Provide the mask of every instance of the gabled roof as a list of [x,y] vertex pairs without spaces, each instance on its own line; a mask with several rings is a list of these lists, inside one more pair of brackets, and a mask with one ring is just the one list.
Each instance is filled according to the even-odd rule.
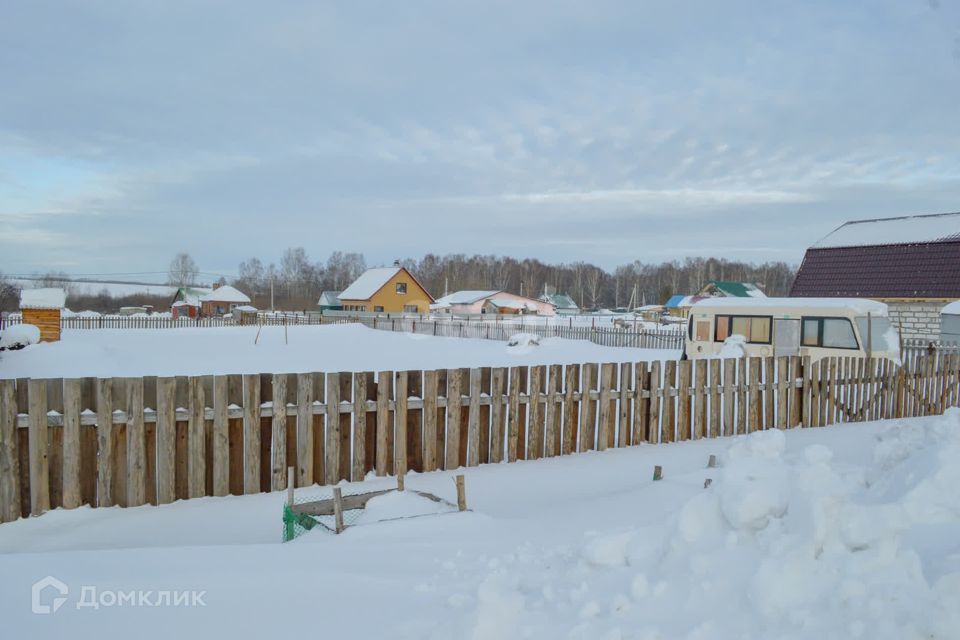
[[427,295],[432,302],[432,297],[413,275],[403,267],[395,266],[391,267],[381,267],[368,269],[338,296],[340,300],[368,300],[379,291],[396,275],[402,270],[408,274]]
[[482,299],[490,297],[502,292],[502,290],[465,290],[452,293],[435,300],[437,305],[472,304]]
[[204,302],[246,303],[251,301],[249,297],[244,294],[234,287],[227,285],[223,285],[207,293],[200,296],[199,301]]
[[22,289],[20,295],[20,309],[62,309],[65,305],[66,293],[64,289],[60,288],[39,288],[35,289]]
[[342,306],[342,305],[339,299],[340,291],[326,290],[322,292],[318,301],[318,305],[323,306]]
[[175,301],[182,301],[191,306],[200,307],[200,298],[213,290],[209,288],[191,287],[182,287],[178,288],[174,298]]
[[732,297],[765,297],[765,295],[755,284],[744,282],[728,281],[710,280],[706,288],[712,286],[725,296]]
[[575,302],[569,295],[560,293],[555,293],[551,294],[544,294],[541,299],[554,305],[558,309],[579,309],[578,305]]
[[669,298],[664,305],[665,308],[678,308],[683,300],[689,296],[681,295],[674,295]]
[[812,249],[924,243],[955,241],[960,240],[960,212],[860,220],[846,222],[813,245]]
[[960,240],[956,241],[845,247],[815,248],[808,249],[794,280],[790,295],[806,297],[845,297],[943,299],[960,298]]

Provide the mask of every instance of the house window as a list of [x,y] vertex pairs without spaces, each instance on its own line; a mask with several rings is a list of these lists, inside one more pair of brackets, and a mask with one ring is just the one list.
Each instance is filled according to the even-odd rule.
[[718,315],[716,319],[715,342],[722,342],[731,335],[743,335],[749,343],[769,344],[771,340],[771,328],[772,318],[768,316],[740,316]]
[[406,313],[418,313],[419,309],[418,309],[417,305],[404,305],[403,310]]
[[859,345],[850,320],[846,318],[803,318],[801,342],[803,346],[811,346],[827,348],[848,349],[858,349]]
[[397,284],[396,282],[396,293],[402,295],[407,293],[407,283],[402,282],[398,282]]
[[384,307],[382,306],[374,306],[374,312],[384,312]]

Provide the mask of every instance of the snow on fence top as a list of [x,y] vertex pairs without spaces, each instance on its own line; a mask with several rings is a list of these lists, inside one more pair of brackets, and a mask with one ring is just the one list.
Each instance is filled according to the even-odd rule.
[[214,290],[209,293],[203,295],[199,298],[201,302],[208,302],[210,301],[232,303],[247,303],[251,302],[250,298],[232,286],[227,285],[223,285]]
[[940,214],[908,216],[892,218],[851,221],[842,225],[813,245],[812,249],[863,246],[939,242],[960,240],[960,212]]
[[373,296],[379,290],[392,278],[400,271],[401,267],[389,267],[373,268],[369,269],[365,272],[345,290],[339,296],[339,300],[366,300]]
[[787,297],[775,298],[735,298],[723,297],[721,298],[704,298],[694,304],[693,309],[712,308],[765,309],[778,308],[801,309],[849,309],[864,314],[869,313],[879,316],[888,316],[888,309],[886,304],[872,300],[857,298],[813,298],[799,297],[791,298]]
[[61,288],[39,288],[37,289],[22,289],[20,296],[20,309],[61,309],[65,306],[66,292]]

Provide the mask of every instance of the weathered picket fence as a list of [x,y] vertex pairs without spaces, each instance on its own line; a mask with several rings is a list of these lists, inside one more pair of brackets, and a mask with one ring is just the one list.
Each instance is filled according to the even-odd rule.
[[7,521],[59,507],[159,504],[199,496],[255,493],[285,488],[287,466],[295,466],[297,486],[361,480],[370,470],[379,475],[532,459],[646,443],[664,443],[745,433],[767,428],[813,427],[835,423],[937,414],[960,401],[960,356],[954,353],[912,358],[901,367],[885,360],[834,358],[812,364],[797,358],[605,363],[391,372],[269,374],[175,377],[0,380],[0,520]]

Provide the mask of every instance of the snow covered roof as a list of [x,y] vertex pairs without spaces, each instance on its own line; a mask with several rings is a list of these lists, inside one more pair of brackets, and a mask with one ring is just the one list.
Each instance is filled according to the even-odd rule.
[[209,293],[200,296],[199,301],[206,302],[247,303],[251,302],[250,298],[232,286],[224,285],[213,290]]
[[259,310],[257,308],[250,305],[240,305],[234,308],[235,311],[250,312],[255,312]]
[[944,306],[941,312],[943,314],[960,315],[960,299]]
[[212,292],[213,289],[196,287],[182,287],[177,290],[176,299],[185,303],[190,306],[199,307],[200,303],[201,297]]
[[501,290],[465,290],[452,293],[435,300],[437,305],[471,304],[483,299],[493,296],[501,292]]
[[62,309],[65,305],[66,293],[64,289],[60,288],[40,288],[36,289],[22,289],[20,295],[20,309]]
[[569,295],[561,293],[554,293],[552,294],[544,294],[541,299],[544,301],[554,305],[558,309],[579,309],[578,305],[575,302]]
[[693,306],[694,311],[706,308],[733,308],[747,310],[767,310],[777,308],[802,309],[849,309],[862,314],[869,313],[880,316],[886,316],[888,312],[887,305],[881,302],[859,298],[815,298],[811,297],[747,298],[726,298],[708,297],[697,301]]
[[845,223],[817,242],[811,248],[825,248],[941,242],[960,240],[960,212],[939,214],[907,216],[891,218],[859,220]]
[[372,268],[366,271],[345,290],[339,296],[339,300],[367,300],[380,290],[383,286],[401,270],[400,266]]
[[318,305],[323,306],[342,306],[339,299],[340,291],[326,290],[322,292],[318,301]]
[[701,292],[701,294],[714,291],[725,296],[732,297],[765,297],[765,294],[755,284],[746,282],[726,281],[711,280],[708,284]]
[[535,302],[525,302],[516,300],[502,299],[492,299],[487,301],[490,304],[495,307],[500,308],[523,310],[530,310],[534,311],[538,309],[538,307]]

